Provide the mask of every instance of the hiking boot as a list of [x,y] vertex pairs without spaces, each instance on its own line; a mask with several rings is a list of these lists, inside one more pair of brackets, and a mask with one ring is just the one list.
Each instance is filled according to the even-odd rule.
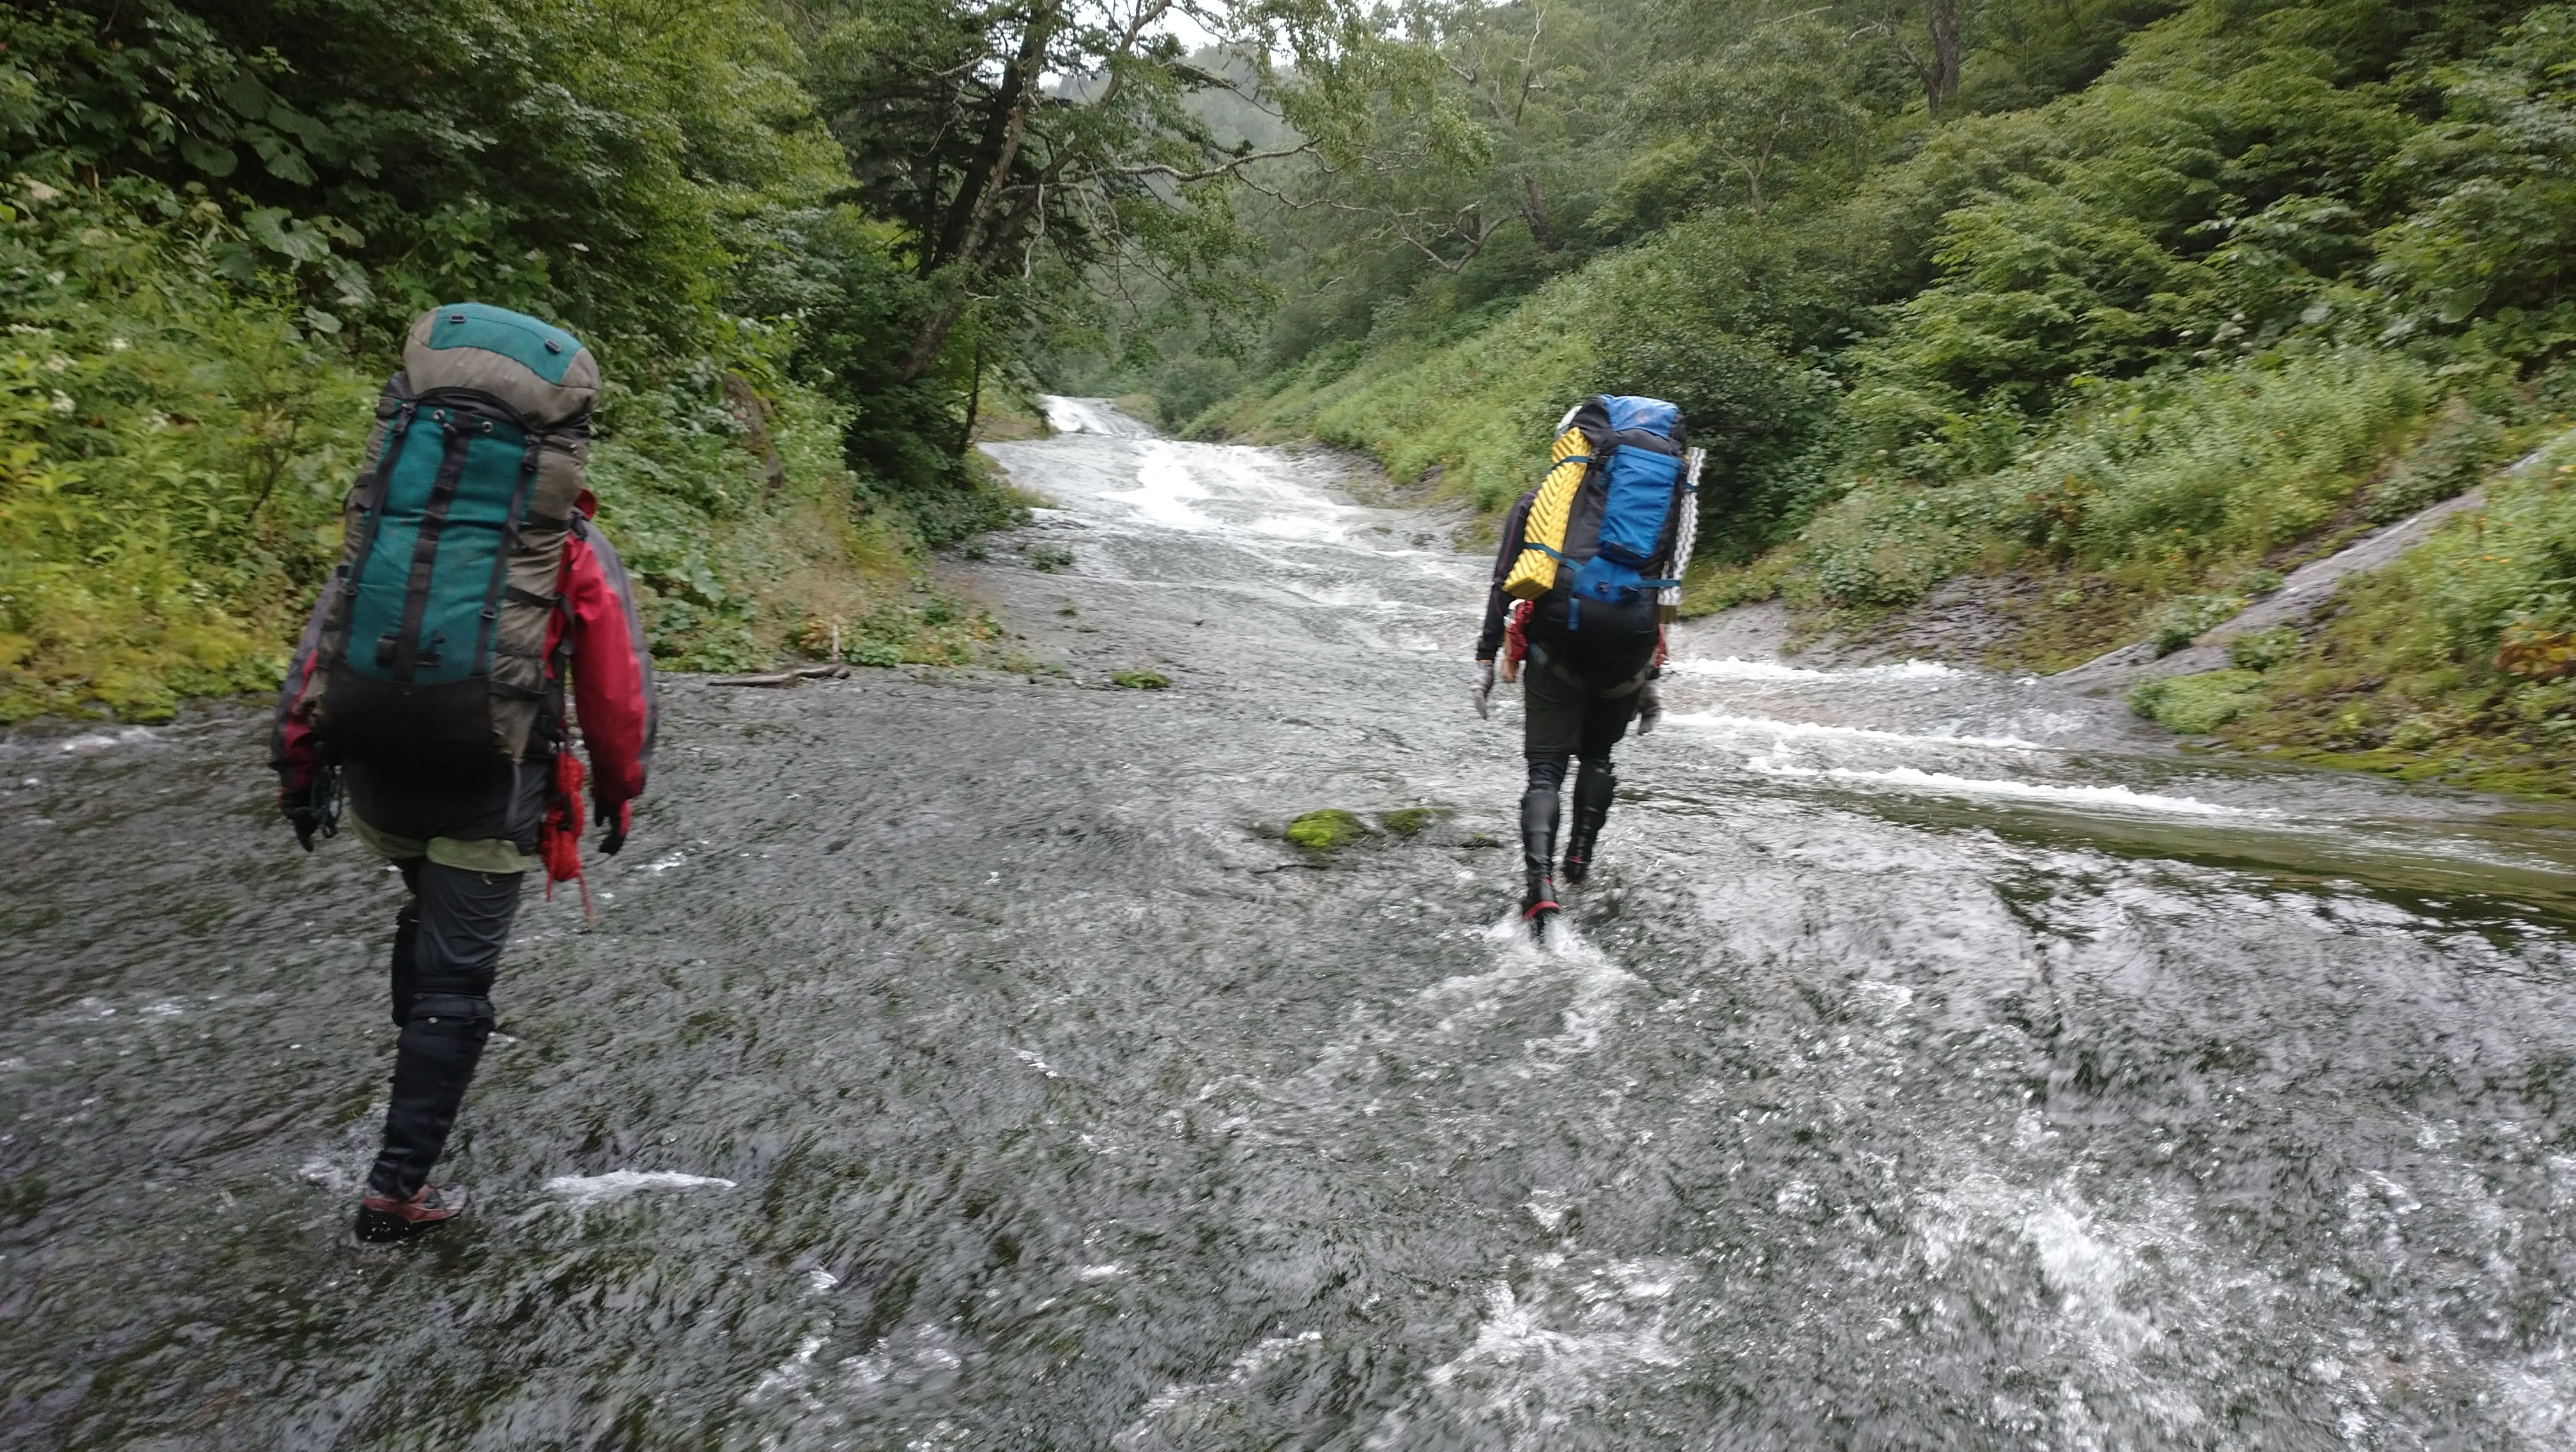
[[1553,900],[1554,894],[1542,885],[1533,889],[1522,910],[1523,919],[1535,941],[1545,943],[1548,925],[1561,913],[1560,905]]
[[371,1190],[363,1199],[354,1226],[356,1237],[362,1243],[378,1244],[399,1242],[460,1217],[466,1210],[469,1196],[465,1186],[425,1184],[407,1200]]
[[1606,821],[1615,790],[1615,779],[1607,762],[1586,760],[1582,765],[1574,787],[1572,819],[1562,869],[1565,882],[1570,886],[1581,886],[1588,877],[1595,843]]

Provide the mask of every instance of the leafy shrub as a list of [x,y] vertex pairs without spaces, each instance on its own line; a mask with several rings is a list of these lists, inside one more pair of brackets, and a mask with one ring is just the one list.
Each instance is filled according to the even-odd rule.
[[2133,710],[2184,734],[2209,734],[2261,705],[2261,675],[2245,670],[2230,670],[2150,680],[2133,689],[2128,700]]
[[2098,386],[2004,469],[1944,486],[1865,481],[1819,515],[1801,537],[1819,594],[1836,603],[1880,605],[1909,603],[1946,575],[1995,553],[2026,550],[2078,567],[2160,564],[2186,578],[2296,539],[2331,518],[2383,458],[2421,424],[2429,401],[2428,369],[2402,355],[2356,347],[2300,352],[2178,375]]
[[11,330],[0,338],[0,720],[94,705],[135,720],[166,717],[185,695],[235,692],[275,683],[302,604],[337,553],[336,503],[357,465],[375,384],[347,364],[332,335],[310,326],[292,301],[236,300],[209,278],[208,248],[233,234],[211,226],[180,244],[119,210],[60,196],[22,211],[0,208],[0,289]]
[[2361,502],[2365,516],[2373,523],[2392,522],[2475,487],[2487,470],[2503,460],[2509,436],[2503,421],[2474,409],[2465,399],[2455,397],[2446,403],[2423,440],[2398,461],[2385,478],[2371,486]]
[[2515,359],[2556,356],[2576,340],[2576,296],[2569,293],[2565,259],[2576,242],[2576,176],[2569,171],[2569,137],[2576,129],[2576,8],[2540,7],[2505,32],[2505,39],[2480,58],[2436,69],[2446,106],[2442,121],[2415,134],[2391,163],[2392,175],[2427,192],[2425,203],[2379,233],[2377,275],[2436,327],[2462,328],[2489,352]]
[[2264,671],[2292,657],[2303,643],[2297,627],[2284,625],[2239,635],[2228,643],[2228,655],[2231,665],[2243,670]]
[[2242,610],[2247,602],[2241,597],[2222,595],[2188,595],[2171,600],[2148,621],[2148,638],[2159,658],[2182,649],[2207,630],[2232,618]]

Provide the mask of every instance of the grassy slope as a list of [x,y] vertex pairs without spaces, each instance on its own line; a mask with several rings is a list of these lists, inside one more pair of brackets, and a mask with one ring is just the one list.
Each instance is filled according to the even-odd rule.
[[2551,439],[2531,464],[2491,480],[2484,508],[2464,513],[2387,568],[2350,579],[2306,638],[2251,639],[2236,651],[2238,667],[2142,690],[2138,704],[2177,729],[2214,732],[2236,747],[2423,780],[2544,797],[2576,797],[2576,634],[2556,628],[2576,555],[2576,433]]

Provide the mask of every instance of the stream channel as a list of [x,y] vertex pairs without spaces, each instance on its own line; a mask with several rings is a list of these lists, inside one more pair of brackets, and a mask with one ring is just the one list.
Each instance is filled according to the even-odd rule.
[[[1817,670],[1680,632],[1664,727],[1627,745],[1600,870],[1544,950],[1515,931],[1519,696],[1478,721],[1465,692],[1486,561],[1451,551],[1439,516],[1354,504],[1328,457],[1164,440],[1092,400],[1053,400],[1057,437],[990,448],[1048,507],[953,575],[992,606],[1032,669],[879,669],[781,691],[667,680],[656,776],[627,852],[593,867],[599,922],[531,890],[497,993],[503,1022],[441,1173],[478,1191],[473,1219],[403,1250],[358,1249],[347,1224],[378,1131],[392,1046],[381,968],[400,888],[346,836],[307,859],[274,816],[253,707],[0,746],[0,1445],[51,1448],[1488,1448],[2539,1449],[2575,1446],[2576,843],[2501,801],[2178,751],[2113,701],[1923,662]],[[1413,813],[1320,861],[1280,840],[1286,821],[1313,807]]]

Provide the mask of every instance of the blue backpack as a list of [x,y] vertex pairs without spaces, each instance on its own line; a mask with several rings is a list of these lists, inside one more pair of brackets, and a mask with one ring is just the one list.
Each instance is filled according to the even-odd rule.
[[[1559,555],[1561,562],[1550,597],[1562,597],[1562,629],[1568,636],[1620,637],[1653,636],[1659,623],[1657,594],[1680,584],[1673,567],[1678,526],[1695,502],[1695,491],[1685,471],[1685,433],[1677,406],[1662,399],[1600,395],[1577,407],[1565,426],[1580,428],[1591,445],[1587,477],[1574,500]],[[1554,625],[1556,598],[1543,600],[1539,615]]]

